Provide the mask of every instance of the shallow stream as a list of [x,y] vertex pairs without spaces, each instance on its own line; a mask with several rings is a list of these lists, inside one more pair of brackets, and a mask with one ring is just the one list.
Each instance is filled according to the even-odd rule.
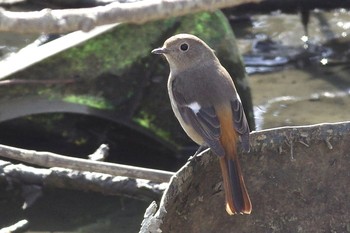
[[254,16],[250,27],[244,28],[244,31],[236,30],[239,40],[239,44],[247,66],[247,70],[252,91],[257,129],[262,129],[290,125],[301,125],[350,120],[349,108],[350,104],[350,45],[349,41],[350,27],[350,12],[343,10],[338,10],[329,12],[316,11],[311,13],[310,22],[308,28],[308,38],[305,34],[299,15],[287,15],[278,13],[270,15]]

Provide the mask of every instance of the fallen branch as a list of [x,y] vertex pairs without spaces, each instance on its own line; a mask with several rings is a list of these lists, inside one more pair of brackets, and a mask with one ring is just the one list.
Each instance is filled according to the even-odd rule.
[[143,179],[158,182],[168,182],[170,178],[174,173],[172,172],[146,168],[124,165],[105,162],[88,160],[84,159],[69,157],[48,152],[40,152],[32,150],[28,150],[2,145],[0,143],[0,157],[3,157],[20,161],[44,167],[56,167],[67,168],[75,170],[82,171],[96,172],[108,174],[114,176],[122,176],[126,177]]
[[77,81],[72,79],[60,80],[37,80],[19,79],[13,79],[9,80],[4,80],[0,81],[0,86],[10,85],[25,84],[35,84],[33,85],[40,84],[48,85],[57,84],[67,84],[76,82]]
[[11,226],[0,229],[0,233],[18,233],[25,232],[27,230],[29,223],[27,220],[23,220],[19,221]]
[[250,2],[260,2],[257,0],[175,0],[170,1],[159,0],[141,1],[130,3],[124,3],[114,2],[107,5],[89,8],[56,10],[46,9],[34,12],[12,12],[0,9],[0,31],[8,31],[24,33],[61,33],[79,30],[85,31],[89,31],[97,26],[124,22],[140,24],[149,21],[185,15],[203,11],[212,11],[218,9]]
[[[156,183],[146,180],[117,176],[117,177],[101,173],[77,171],[63,168],[53,168],[47,169],[30,167],[22,164],[13,164],[9,162],[0,160],[0,181],[10,183],[8,184],[17,183],[22,186],[24,185],[29,186],[50,187],[70,189],[85,191],[90,191],[102,193],[108,195],[117,195],[130,197],[136,199],[149,201],[152,200],[159,200],[163,192],[167,186],[167,183]],[[31,197],[25,197],[27,204],[31,205]]]

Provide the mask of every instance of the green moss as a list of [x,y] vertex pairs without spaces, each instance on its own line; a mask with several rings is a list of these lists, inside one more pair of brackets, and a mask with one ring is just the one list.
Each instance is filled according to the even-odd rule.
[[141,117],[137,117],[133,118],[134,123],[135,122],[142,127],[143,127],[151,131],[158,136],[164,140],[169,142],[171,141],[170,138],[171,134],[163,129],[156,126],[158,125],[154,124],[156,117],[144,111],[143,110],[140,114]]
[[141,25],[121,25],[107,33],[106,33],[86,42],[82,45],[71,49],[63,54],[65,60],[70,60],[69,68],[76,73],[82,74],[86,77],[92,73],[96,76],[96,72],[100,73],[111,72],[118,75],[131,66],[134,62],[143,57],[149,56],[151,51],[150,42],[154,38],[158,38],[165,29],[175,23],[175,19],[171,19],[164,22],[159,21]]
[[102,109],[113,109],[113,105],[104,99],[103,98],[99,98],[95,96],[79,95],[68,95],[63,98],[63,100],[67,102],[79,104],[88,106],[93,108]]
[[57,128],[57,122],[61,121],[64,117],[65,116],[61,113],[51,113],[50,116],[40,114],[36,115],[30,115],[24,118],[26,120],[31,122],[31,124],[35,124],[39,125],[44,128],[48,130],[48,131],[53,130],[56,126]]

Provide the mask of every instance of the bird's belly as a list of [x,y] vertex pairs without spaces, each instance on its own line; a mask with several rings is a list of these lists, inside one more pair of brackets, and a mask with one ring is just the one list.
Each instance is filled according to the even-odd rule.
[[188,136],[195,142],[199,145],[203,145],[205,143],[203,139],[194,129],[194,128],[185,123],[178,110],[176,104],[172,103],[171,103],[173,111],[180,124]]
[[175,102],[174,103],[174,99],[172,91],[172,85],[171,87],[172,82],[171,73],[169,78],[168,85],[168,92],[170,99],[171,105],[174,113],[180,124],[188,136],[195,142],[199,145],[204,145],[205,142],[204,141],[202,137],[189,125],[184,122]]

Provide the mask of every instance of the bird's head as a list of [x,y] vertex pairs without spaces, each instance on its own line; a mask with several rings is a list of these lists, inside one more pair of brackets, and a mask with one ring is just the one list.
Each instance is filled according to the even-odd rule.
[[197,37],[189,34],[178,34],[167,39],[164,43],[163,47],[158,48],[153,50],[152,53],[157,54],[161,54],[165,56],[169,64],[172,71],[179,71],[187,69],[191,66],[195,66],[209,61],[216,60],[216,57],[213,51],[207,44]]

